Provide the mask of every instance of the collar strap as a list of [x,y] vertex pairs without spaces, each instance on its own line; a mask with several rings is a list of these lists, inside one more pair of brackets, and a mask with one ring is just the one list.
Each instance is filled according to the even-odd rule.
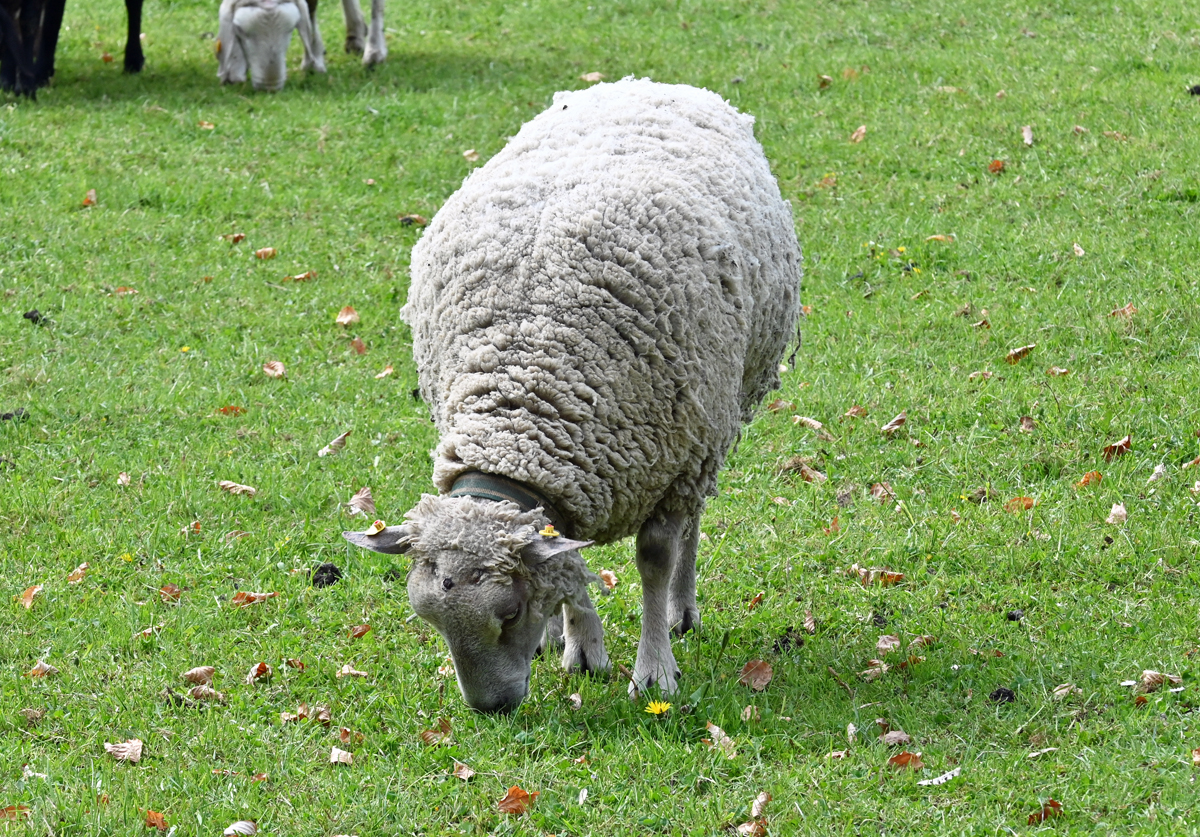
[[530,511],[540,506],[551,522],[561,529],[563,524],[561,516],[550,502],[539,493],[523,484],[502,476],[478,471],[468,471],[459,475],[455,480],[448,494],[452,497],[469,496],[491,501],[507,501],[515,503],[524,511]]

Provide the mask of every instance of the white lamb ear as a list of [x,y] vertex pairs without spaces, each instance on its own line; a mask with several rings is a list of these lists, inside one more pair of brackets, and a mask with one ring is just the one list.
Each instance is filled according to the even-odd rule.
[[390,554],[402,554],[408,552],[412,545],[412,529],[407,523],[402,525],[387,527],[377,534],[369,535],[361,531],[343,531],[343,537],[350,542],[362,548],[381,553]]
[[524,547],[521,554],[527,564],[535,566],[544,562],[557,555],[574,550],[579,550],[594,544],[594,541],[580,541],[559,537],[546,538],[539,537]]

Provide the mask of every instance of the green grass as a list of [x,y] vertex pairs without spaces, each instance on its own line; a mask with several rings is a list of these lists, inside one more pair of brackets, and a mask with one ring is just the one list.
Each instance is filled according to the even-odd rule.
[[[55,82],[36,102],[0,101],[0,413],[25,408],[29,418],[0,425],[0,805],[29,805],[30,817],[0,833],[137,835],[152,808],[184,834],[217,834],[234,819],[257,819],[264,834],[716,834],[748,820],[751,800],[766,789],[771,834],[1195,834],[1200,656],[1195,471],[1180,468],[1199,454],[1197,278],[1200,112],[1185,88],[1200,80],[1200,28],[1184,3],[1049,3],[652,2],[392,3],[388,62],[371,73],[340,52],[341,15],[322,4],[330,74],[292,77],[280,96],[218,86],[211,51],[216,9],[195,0],[148,4],[145,73],[121,75],[124,10],[111,0],[69,4]],[[461,152],[474,147],[485,161],[559,89],[582,87],[588,71],[708,86],[751,114],[795,216],[806,259],[804,344],[779,396],[797,407],[763,414],[746,430],[706,516],[701,548],[703,632],[676,643],[683,688],[662,720],[627,699],[623,681],[563,677],[554,658],[535,662],[531,698],[510,719],[472,715],[439,669],[446,650],[406,604],[402,562],[351,550],[338,533],[353,524],[339,504],[370,484],[383,517],[394,521],[428,488],[433,431],[415,388],[408,332],[398,319],[417,230],[397,222],[401,213],[432,215],[473,166]],[[622,583],[600,606],[614,660],[632,666],[641,610],[630,543],[589,550],[592,567],[615,569]],[[870,682],[859,677],[882,634],[938,636],[921,663]],[[213,664],[228,705],[185,710],[159,696],[199,664]],[[908,731],[927,766],[920,776],[888,770],[874,719]],[[1121,684],[1146,668],[1182,675],[1182,693],[1154,692],[1141,707]],[[511,784],[541,793],[529,816],[501,816],[495,804]],[[352,767],[327,763],[339,725],[364,733]],[[905,573],[901,585],[865,588],[846,573],[852,563]],[[736,683],[743,663],[766,658],[776,677],[761,695]],[[301,701],[330,705],[334,726],[279,721]],[[139,765],[115,763],[102,744],[136,736],[147,746]],[[325,560],[344,568],[340,584],[315,590],[302,572]],[[710,720],[736,739],[733,761],[701,743]],[[280,597],[241,611],[228,605],[235,590],[279,591]],[[430,749],[417,735],[451,717],[452,745]],[[781,467],[799,455],[829,478],[811,485]],[[1026,820],[1049,797],[1063,802],[1064,815],[1033,827]],[[224,478],[257,486],[257,497],[232,497],[215,487]],[[276,669],[270,682],[244,685],[245,671],[262,660]],[[1107,463],[1101,448],[1129,433],[1133,451]],[[791,422],[794,413],[823,420],[833,442]],[[323,459],[315,451],[351,427],[347,450]],[[900,503],[877,504],[865,489],[884,480]],[[179,604],[163,604],[155,591],[169,581],[185,590]],[[852,722],[861,732],[846,759],[832,760]],[[915,784],[956,766],[962,777],[936,788]],[[61,669],[52,679],[23,676],[41,658]],[[468,784],[447,774],[457,758],[479,771]],[[903,409],[909,420],[890,440],[878,428]],[[363,319],[347,331],[333,317],[349,303]],[[1129,508],[1125,526],[1104,523],[1114,502]],[[32,584],[46,585],[29,610],[15,599]],[[1038,348],[1013,367],[1003,355],[1030,342]],[[262,375],[266,360],[286,363],[286,381]],[[1034,497],[1032,511],[1006,513],[1005,500]],[[334,677],[345,662],[369,673],[365,680]],[[1056,701],[1051,689],[1069,681],[1083,694]],[[997,499],[976,506],[966,496],[984,485]],[[1128,322],[1108,314],[1131,301],[1139,309]],[[51,321],[39,328],[20,316],[35,307]],[[1074,487],[1093,468],[1105,476],[1099,486]],[[65,576],[85,560],[92,570],[76,585]],[[354,642],[346,629],[365,621],[374,631]],[[853,403],[868,408],[867,418],[839,419]],[[988,698],[1000,686],[1015,690],[1011,704]],[[47,710],[30,729],[21,708]],[[314,269],[312,282],[281,281]]]

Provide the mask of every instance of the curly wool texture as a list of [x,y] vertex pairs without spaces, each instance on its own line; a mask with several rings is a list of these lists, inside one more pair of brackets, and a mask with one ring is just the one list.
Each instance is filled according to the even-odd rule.
[[712,93],[692,87],[628,79],[555,96],[553,106],[526,124],[501,152],[470,176],[437,215],[412,253],[412,284],[403,315],[412,328],[421,388],[440,434],[433,481],[442,493],[467,469],[498,473],[538,489],[570,520],[573,536],[607,542],[630,535],[655,512],[697,511],[715,490],[718,471],[738,432],[764,394],[779,384],[777,365],[799,315],[800,257],[789,204],[783,199],[747,117]]

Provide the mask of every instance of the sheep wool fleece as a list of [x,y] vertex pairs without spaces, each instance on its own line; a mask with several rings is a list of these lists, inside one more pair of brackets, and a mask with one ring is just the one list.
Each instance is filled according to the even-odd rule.
[[801,259],[789,203],[783,200],[752,126],[753,117],[739,113],[714,93],[688,86],[629,79],[556,95],[550,108],[530,121],[494,158],[473,173],[437,214],[412,252],[412,284],[402,316],[411,325],[421,388],[441,438],[435,455],[434,484],[444,494],[463,471],[476,470],[503,475],[539,490],[570,521],[573,537],[609,542],[630,535],[655,512],[697,513],[716,488],[717,473],[744,422],[764,395],[779,384],[778,364],[798,317]]

